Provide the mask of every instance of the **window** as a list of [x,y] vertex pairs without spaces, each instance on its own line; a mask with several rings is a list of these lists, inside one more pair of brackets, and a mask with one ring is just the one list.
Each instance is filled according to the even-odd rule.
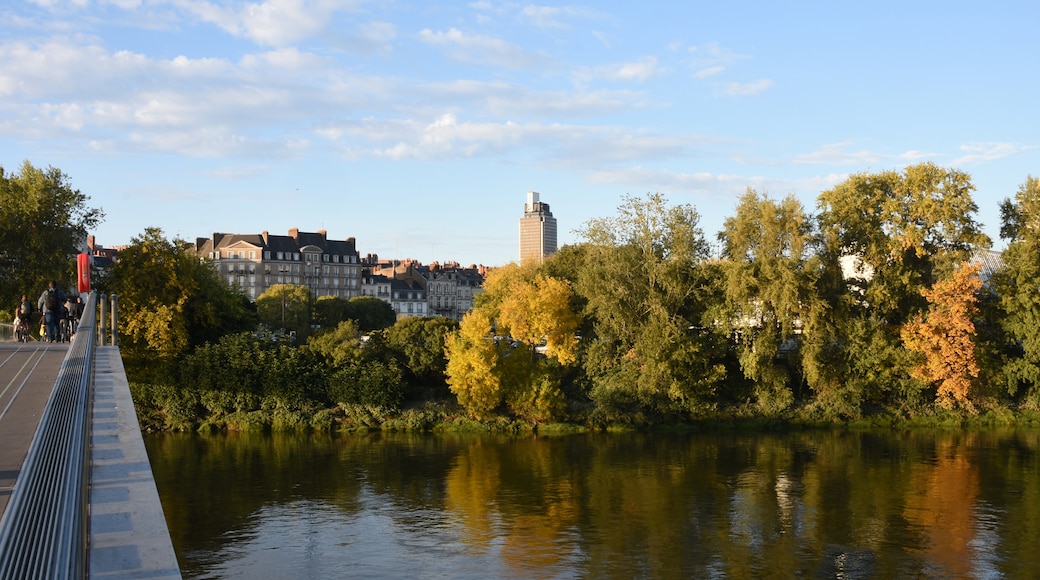
[[282,252],[277,252],[277,259],[279,260],[283,260],[284,258],[284,253]]
[[328,254],[324,254],[323,257],[323,261],[325,262],[329,262],[329,256]]
[[264,251],[263,256],[264,256],[263,259],[266,260],[270,260],[271,258],[271,252],[269,251]]
[[255,251],[249,251],[249,259],[255,259]]

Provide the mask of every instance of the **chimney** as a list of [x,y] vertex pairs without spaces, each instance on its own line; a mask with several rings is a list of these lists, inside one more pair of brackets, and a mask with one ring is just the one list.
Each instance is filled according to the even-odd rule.
[[90,251],[93,252],[95,245],[95,236],[93,235],[88,235],[87,240],[87,244]]
[[263,230],[261,235],[264,243],[266,246],[268,243],[268,232],[267,230]]
[[289,237],[293,238],[294,240],[298,238],[299,233],[299,229],[297,228],[289,228],[288,233]]
[[327,241],[327,231],[323,229],[321,229],[316,232],[319,234],[323,241]]

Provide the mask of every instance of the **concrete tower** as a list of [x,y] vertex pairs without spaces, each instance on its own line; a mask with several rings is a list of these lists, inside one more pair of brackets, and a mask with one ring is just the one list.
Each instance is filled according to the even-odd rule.
[[557,251],[557,228],[556,219],[552,216],[549,205],[539,201],[539,193],[534,191],[528,191],[524,214],[519,223],[519,256],[521,265],[530,261],[540,262]]

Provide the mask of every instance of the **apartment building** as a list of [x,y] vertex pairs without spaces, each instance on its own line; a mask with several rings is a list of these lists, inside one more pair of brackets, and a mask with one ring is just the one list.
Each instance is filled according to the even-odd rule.
[[197,238],[194,249],[199,256],[212,260],[218,272],[230,285],[237,284],[252,301],[274,284],[293,284],[306,286],[315,297],[335,296],[347,299],[361,295],[362,264],[352,237],[345,240],[329,240],[325,229],[314,232],[301,232],[296,228],[291,228],[286,235],[271,235],[266,230],[259,234],[237,234],[215,233],[209,238]]
[[380,261],[377,256],[369,255],[364,260],[365,270],[362,277],[362,295],[378,297],[390,303],[399,317],[410,316],[439,316],[460,320],[464,314],[473,307],[474,296],[481,291],[485,272],[482,267],[472,266],[465,269],[454,263],[424,265],[414,260]]

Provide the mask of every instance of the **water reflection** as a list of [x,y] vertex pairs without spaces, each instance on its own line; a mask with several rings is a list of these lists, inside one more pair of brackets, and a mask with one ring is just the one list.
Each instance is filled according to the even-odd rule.
[[686,577],[707,578],[1001,578],[1040,577],[1040,562],[1033,545],[1040,532],[1040,436],[1036,433],[959,433],[955,434],[810,432],[784,435],[605,435],[556,438],[518,437],[266,435],[158,435],[145,438],[185,578],[323,578],[327,577],[576,578]]

